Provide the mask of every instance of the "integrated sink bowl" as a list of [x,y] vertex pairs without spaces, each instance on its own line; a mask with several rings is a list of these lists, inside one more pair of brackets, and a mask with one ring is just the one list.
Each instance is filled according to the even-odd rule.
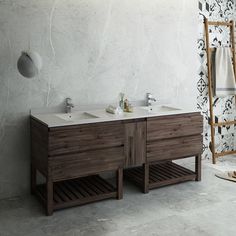
[[180,111],[181,109],[174,107],[162,105],[158,106],[146,107],[142,107],[142,109],[147,111],[149,113],[154,114],[173,112]]
[[79,120],[91,119],[100,118],[87,112],[74,112],[76,113],[61,114],[57,114],[55,115],[56,117],[61,119],[65,121],[74,122],[78,121]]

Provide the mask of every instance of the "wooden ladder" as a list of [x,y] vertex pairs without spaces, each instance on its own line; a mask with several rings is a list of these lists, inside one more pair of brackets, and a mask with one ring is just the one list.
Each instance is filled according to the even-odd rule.
[[[215,49],[210,47],[209,34],[209,26],[222,26],[229,27],[230,29],[230,46],[232,51],[233,59],[233,61],[234,73],[236,77],[236,59],[235,52],[236,54],[235,47],[235,37],[234,33],[235,26],[234,21],[227,22],[223,22],[209,21],[206,17],[204,21],[205,26],[206,38],[206,49],[207,55],[208,77],[208,83],[209,103],[210,115],[211,137],[211,143],[210,148],[212,153],[212,157],[213,163],[214,165],[216,163],[216,159],[219,157],[232,154],[236,154],[236,150],[232,151],[228,151],[217,153],[216,154],[215,145],[215,127],[221,127],[225,126],[234,125],[236,124],[236,121],[232,121],[220,122],[218,123],[214,122],[213,100],[212,81],[211,61],[211,57],[212,53]],[[236,95],[235,97],[235,102],[236,100]]]

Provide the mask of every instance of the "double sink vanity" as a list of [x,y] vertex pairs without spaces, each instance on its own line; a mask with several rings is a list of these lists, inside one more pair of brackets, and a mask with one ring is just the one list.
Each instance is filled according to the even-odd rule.
[[[47,215],[52,215],[55,210],[109,198],[123,199],[123,176],[141,188],[144,193],[154,188],[190,180],[201,181],[201,162],[203,122],[201,114],[196,111],[166,106],[159,106],[145,107],[134,107],[134,112],[117,115],[106,113],[104,109],[100,109],[80,112],[49,114],[31,114],[31,192],[38,196],[45,206]],[[190,157],[195,156],[195,170],[193,171],[176,164],[173,160]],[[102,173],[111,171],[116,172],[116,184],[112,184],[103,177]],[[37,172],[41,173],[46,179],[46,184],[38,184],[36,180]]]

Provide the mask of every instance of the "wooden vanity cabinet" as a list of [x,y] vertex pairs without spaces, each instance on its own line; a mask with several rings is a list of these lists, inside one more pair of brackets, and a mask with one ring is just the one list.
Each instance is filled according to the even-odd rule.
[[[47,211],[47,215],[51,215],[54,210],[104,199],[114,197],[121,199],[123,195],[123,168],[125,167],[124,173],[126,178],[136,183],[142,188],[145,194],[151,189],[188,180],[201,181],[201,164],[202,142],[203,121],[200,113],[182,114],[121,121],[95,123],[89,124],[59,127],[49,128],[39,121],[31,117],[31,185],[32,193],[36,194],[45,204]],[[190,157],[195,156],[195,170],[193,171],[176,164],[173,160]],[[117,182],[115,187],[102,178],[99,174],[108,171],[116,171],[116,178]],[[36,184],[36,171],[38,171],[46,177],[46,185],[41,185]]]
[[[147,118],[146,123],[147,127],[146,144],[146,161],[144,165],[136,168],[125,170],[125,178],[126,178],[134,182],[138,185],[142,187],[144,193],[147,193],[151,189],[167,185],[181,182],[189,180],[201,181],[201,161],[202,145],[203,119],[200,113],[187,113],[189,114],[184,114]],[[172,160],[186,158],[189,157],[195,157],[195,170],[193,171],[176,164]]]
[[[122,198],[123,189],[123,168],[125,160],[124,149],[124,125],[121,121],[61,127],[49,128],[35,119],[31,118],[31,142],[32,164],[32,192],[37,194],[45,203],[47,210],[47,215],[51,215],[54,210],[112,197]],[[117,171],[117,184],[116,188],[100,177],[98,174],[107,171]],[[46,177],[47,181],[46,185],[36,185],[36,171],[37,170]]]

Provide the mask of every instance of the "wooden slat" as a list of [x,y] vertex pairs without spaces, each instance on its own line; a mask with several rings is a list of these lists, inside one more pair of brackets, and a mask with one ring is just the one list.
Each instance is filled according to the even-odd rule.
[[98,179],[97,177],[96,179],[96,185],[99,190],[103,193],[108,193],[109,191]]
[[180,165],[174,164],[176,163],[171,163],[170,168],[173,167],[173,169],[179,173],[181,174],[179,175],[186,175],[194,173],[190,170]]
[[[215,48],[210,48],[208,49],[212,52],[211,53],[217,49]],[[229,47],[232,52],[234,52],[234,48],[230,47]]]
[[232,26],[232,22],[224,22],[212,21],[208,21],[208,25],[219,26]]
[[109,191],[114,191],[114,187],[108,182],[107,181],[103,181],[101,177],[100,176],[96,176],[96,182],[97,182],[101,184]]
[[161,170],[167,173],[174,178],[180,177],[182,174],[179,173],[178,170],[176,170],[173,166],[169,164],[168,166],[166,165],[162,165],[160,169],[163,169]]
[[87,186],[95,192],[97,193],[95,194],[103,194],[104,193],[101,189],[97,187],[97,184],[95,185],[92,183],[90,177],[86,177],[88,178],[84,178],[83,181],[86,185]]
[[225,151],[227,152],[215,153],[215,156],[218,157],[229,155],[236,154],[236,151]]
[[207,61],[208,73],[208,85],[209,103],[210,117],[211,135],[211,142],[212,146],[211,149],[213,156],[213,163],[215,163],[215,154],[214,156],[215,150],[215,132],[213,124],[214,120],[213,103],[213,97],[212,84],[212,80],[211,61],[211,52],[210,48],[209,29],[209,22],[207,18],[206,17],[204,22],[205,24],[206,42]]
[[156,174],[162,178],[162,179],[166,180],[170,178],[169,173],[167,172],[163,172],[160,167],[161,166],[154,165],[150,167],[150,173],[152,173],[152,172]]
[[74,187],[68,182],[70,181],[64,181],[64,185],[77,197],[75,198],[83,198],[84,196]]
[[69,200],[75,200],[79,197],[76,196],[76,194],[74,194],[74,190],[70,191],[72,190],[69,188],[67,188],[66,184],[63,182],[64,183],[60,184],[60,187],[65,194],[71,199]]
[[85,191],[79,184],[79,183],[74,180],[65,180],[76,189],[74,190],[79,192],[78,193],[82,195],[81,197],[80,198],[84,197],[88,197],[91,195]]
[[[150,165],[149,176],[149,181],[150,189],[167,185],[181,182],[191,180],[195,180],[196,177],[196,173],[181,166],[177,164],[170,162],[160,164]],[[125,170],[125,177],[143,188],[143,184],[144,171],[141,167],[138,167],[139,168],[134,168]],[[142,172],[142,176],[138,176],[137,174],[140,170],[140,168],[141,168]]]
[[[232,48],[234,53],[233,54],[233,63],[234,69],[235,79],[235,83],[236,81],[236,58],[235,43],[235,37],[234,33],[235,27],[235,22],[233,21],[231,21],[232,25],[231,24],[230,30],[231,34],[230,32],[231,38]],[[236,101],[236,95],[235,97],[235,103]]]
[[152,182],[161,181],[166,180],[167,179],[165,175],[164,177],[160,172],[155,170],[152,165],[151,167],[150,165],[149,175],[149,179],[152,175],[154,178]]
[[90,196],[97,195],[96,191],[93,190],[93,188],[91,188],[88,186],[86,184],[82,178],[81,180],[77,180],[78,183],[79,181],[79,184],[83,190],[87,192]]
[[[78,179],[71,180],[54,183],[53,194],[54,203],[53,204],[53,208],[54,210],[72,206],[84,204],[117,196],[116,189],[105,180],[98,176],[93,176],[89,177],[85,177]],[[38,185],[36,188],[36,193],[39,198],[45,202],[46,202],[46,185]],[[90,192],[88,193],[90,194],[84,195],[80,193],[84,191]],[[83,189],[83,191],[78,191],[78,185],[80,189]]]
[[66,192],[65,194],[59,183],[54,183],[54,187],[55,191],[60,198],[65,202],[72,200],[66,195]]
[[227,121],[223,122],[214,123],[212,124],[216,127],[224,126],[235,125],[236,123],[236,121]]

